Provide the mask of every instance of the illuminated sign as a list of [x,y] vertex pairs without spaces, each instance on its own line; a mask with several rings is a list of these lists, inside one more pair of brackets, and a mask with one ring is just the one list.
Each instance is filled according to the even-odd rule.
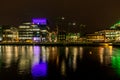
[[35,18],[33,19],[32,20],[33,24],[43,25],[47,25],[47,19],[45,18]]

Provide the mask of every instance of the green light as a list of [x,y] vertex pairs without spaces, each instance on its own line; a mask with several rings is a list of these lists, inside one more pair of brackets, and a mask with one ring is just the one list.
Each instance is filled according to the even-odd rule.
[[119,77],[120,77],[120,56],[116,57],[112,57],[112,66],[115,70]]
[[114,50],[113,53],[111,60],[112,66],[115,70],[118,76],[120,77],[120,49],[116,49],[118,50]]
[[114,25],[109,28],[111,29],[116,29],[119,25],[120,27],[120,21],[116,22],[118,23],[112,24]]

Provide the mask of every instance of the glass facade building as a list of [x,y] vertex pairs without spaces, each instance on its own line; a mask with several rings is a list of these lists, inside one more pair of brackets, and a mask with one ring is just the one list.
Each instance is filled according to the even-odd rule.
[[18,31],[19,29],[19,40],[21,41],[25,41],[29,40],[34,41],[40,41],[40,28],[36,25],[29,23],[24,23],[24,24],[19,26]]

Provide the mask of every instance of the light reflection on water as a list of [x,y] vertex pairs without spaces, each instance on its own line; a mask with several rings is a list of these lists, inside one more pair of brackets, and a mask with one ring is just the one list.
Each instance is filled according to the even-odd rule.
[[112,67],[114,68],[120,78],[120,48],[114,48],[113,51],[112,60],[111,58]]
[[54,65],[58,68],[54,68],[59,70],[57,71],[60,71],[60,75],[64,76],[68,76],[68,72],[70,71],[74,73],[75,72],[80,68],[78,65],[81,65],[81,62],[91,62],[89,63],[94,62],[92,63],[96,62],[101,65],[108,66],[112,67],[120,77],[120,49],[118,48],[114,48],[111,46],[105,46],[93,47],[85,46],[87,47],[77,46],[40,46],[0,46],[0,76],[1,76],[3,72],[4,74],[9,75],[8,72],[4,71],[4,69],[9,71],[9,68],[14,68],[16,71],[17,72],[14,74],[18,74],[15,76],[20,76],[27,75],[27,73],[30,77],[32,74],[33,79],[44,77],[46,77],[53,73],[51,70],[50,65]]

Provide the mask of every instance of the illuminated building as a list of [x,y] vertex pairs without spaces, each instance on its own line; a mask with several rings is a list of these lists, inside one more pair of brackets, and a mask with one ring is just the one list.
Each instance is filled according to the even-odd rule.
[[97,33],[93,33],[95,34],[88,34],[86,35],[87,41],[96,42],[103,42],[104,40],[104,35]]
[[93,34],[87,34],[87,41],[98,41],[98,42],[102,41],[107,42],[120,41],[120,30],[102,30],[97,32],[96,32]]
[[69,33],[67,34],[66,35],[66,40],[72,42],[79,41],[80,37],[80,33]]
[[62,31],[64,32],[59,32],[57,36],[57,41],[66,41],[66,32]]
[[0,27],[0,41],[2,41],[3,37],[3,30],[1,25]]
[[25,41],[29,40],[34,41],[40,41],[41,40],[40,37],[40,30],[38,26],[31,23],[23,23],[23,24],[19,26],[19,40],[24,42]]
[[49,31],[48,22],[46,18],[33,18],[32,21],[33,24],[38,25],[39,29],[40,27],[41,40],[43,42],[44,42],[48,41]]
[[3,30],[3,41],[8,42],[14,42],[18,41],[18,32],[17,28],[13,27],[9,28],[7,28]]
[[19,37],[20,41],[24,42],[28,41],[29,42],[40,42],[47,41],[48,40],[48,36],[49,32],[48,33],[47,19],[45,18],[35,18],[31,20],[33,21],[32,22],[24,23],[23,24],[19,26]]
[[120,40],[120,30],[101,30],[103,31],[99,31],[99,33],[103,34],[105,39],[105,42],[117,41]]
[[47,19],[45,18],[33,18],[32,21],[33,24],[42,25],[46,26],[47,24]]

